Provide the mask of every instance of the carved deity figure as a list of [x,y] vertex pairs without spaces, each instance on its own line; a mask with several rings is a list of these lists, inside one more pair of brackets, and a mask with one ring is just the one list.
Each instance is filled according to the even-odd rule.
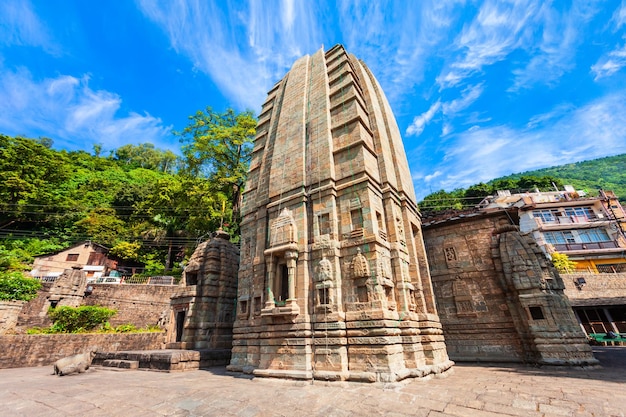
[[445,256],[447,261],[456,261],[457,259],[456,253],[454,247],[446,247],[445,249],[444,247]]
[[361,253],[361,249],[357,247],[357,253],[353,259],[351,263],[351,267],[354,278],[367,277],[370,275],[369,269],[369,264],[365,256]]
[[324,256],[318,263],[317,271],[317,275],[316,280],[322,282],[320,281],[332,280],[332,266],[330,261]]

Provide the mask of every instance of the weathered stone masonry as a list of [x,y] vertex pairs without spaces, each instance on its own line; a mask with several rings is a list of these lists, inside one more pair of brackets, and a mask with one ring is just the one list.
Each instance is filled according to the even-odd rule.
[[373,381],[394,380],[443,372],[453,364],[448,359],[434,300],[421,232],[421,224],[408,165],[395,119],[379,84],[364,64],[338,45],[326,52],[322,50],[298,60],[289,72],[269,93],[260,115],[243,206],[241,258],[231,370],[249,372],[262,376]]
[[565,295],[563,281],[531,238],[521,234],[505,212],[454,217],[424,225],[425,238],[437,304],[446,337],[446,344],[451,358],[460,361],[496,361],[575,365],[597,363]]

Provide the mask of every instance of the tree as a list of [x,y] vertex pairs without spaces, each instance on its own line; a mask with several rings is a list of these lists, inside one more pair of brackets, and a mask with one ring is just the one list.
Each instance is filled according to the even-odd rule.
[[570,260],[568,256],[565,254],[554,252],[551,254],[552,262],[557,271],[561,273],[570,273],[574,271],[576,266],[576,262]]
[[193,177],[205,177],[214,182],[217,186],[228,198],[236,222],[238,223],[242,192],[247,175],[252,149],[252,145],[256,132],[256,120],[251,111],[236,113],[231,107],[221,114],[207,107],[205,111],[200,111],[189,117],[190,121],[187,127],[181,132],[175,132],[180,138],[184,159],[184,169],[187,174]]
[[427,212],[435,212],[447,210],[459,210],[463,209],[463,199],[464,192],[462,189],[458,189],[451,192],[447,192],[443,190],[440,190],[434,193],[427,195],[419,204],[420,210]]
[[40,140],[35,140],[19,137],[12,138],[4,135],[0,135],[0,228],[16,222],[25,222],[34,223],[45,221],[45,215],[57,209],[48,209],[57,207],[61,197],[58,190],[62,182],[67,179],[66,161],[63,155],[50,149]]

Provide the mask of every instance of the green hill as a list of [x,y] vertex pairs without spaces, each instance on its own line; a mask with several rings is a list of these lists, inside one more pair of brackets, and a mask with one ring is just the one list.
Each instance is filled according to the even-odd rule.
[[577,190],[584,190],[591,196],[597,196],[600,189],[613,191],[620,199],[622,203],[626,202],[626,154],[613,156],[514,174],[494,179],[486,183],[475,184],[465,189],[456,189],[450,192],[440,190],[425,197],[419,204],[422,213],[437,212],[444,210],[459,210],[473,207],[488,195],[492,195],[498,190],[509,190],[514,193],[530,191],[536,188],[542,191],[554,190],[555,186],[562,190],[564,185],[571,185]]
[[489,182],[489,184],[497,182],[499,180],[516,180],[524,176],[542,177],[547,176],[554,177],[560,179],[563,184],[568,184],[573,186],[578,190],[585,190],[594,195],[597,190],[601,189],[614,191],[622,202],[626,201],[626,154],[618,155],[542,169],[515,174],[495,179]]

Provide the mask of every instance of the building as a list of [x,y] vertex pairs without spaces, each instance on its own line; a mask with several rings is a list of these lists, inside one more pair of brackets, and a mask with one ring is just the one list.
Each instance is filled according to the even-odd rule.
[[233,349],[229,370],[249,372],[259,376],[336,380],[391,381],[445,372],[453,364],[448,358],[436,309],[421,232],[421,223],[410,173],[400,134],[392,112],[380,86],[365,64],[338,46],[298,59],[287,75],[271,89],[260,113],[248,180],[243,197],[242,243]]
[[520,232],[529,233],[547,255],[556,252],[566,254],[570,260],[575,261],[577,270],[593,272],[626,272],[626,237],[624,233],[626,229],[626,214],[613,193],[609,191],[600,191],[599,197],[591,197],[576,191],[567,185],[564,191],[535,192],[512,195],[505,191],[494,197],[489,197],[481,203],[482,210],[490,211],[495,207],[514,207],[518,209]]
[[84,272],[88,280],[92,281],[100,277],[106,276],[114,272],[123,275],[132,275],[143,271],[143,265],[136,263],[115,259],[108,256],[109,249],[102,245],[89,241],[83,241],[69,248],[56,252],[36,257],[30,275],[45,281],[53,281],[67,270],[78,268]]
[[109,249],[99,244],[89,241],[84,241],[64,250],[36,257],[33,263],[33,268],[30,272],[31,276],[39,278],[43,280],[53,280],[60,276],[64,271],[78,267],[84,271],[87,278],[95,278],[106,276],[110,270],[114,270],[117,266],[116,261],[109,260],[107,256]]

